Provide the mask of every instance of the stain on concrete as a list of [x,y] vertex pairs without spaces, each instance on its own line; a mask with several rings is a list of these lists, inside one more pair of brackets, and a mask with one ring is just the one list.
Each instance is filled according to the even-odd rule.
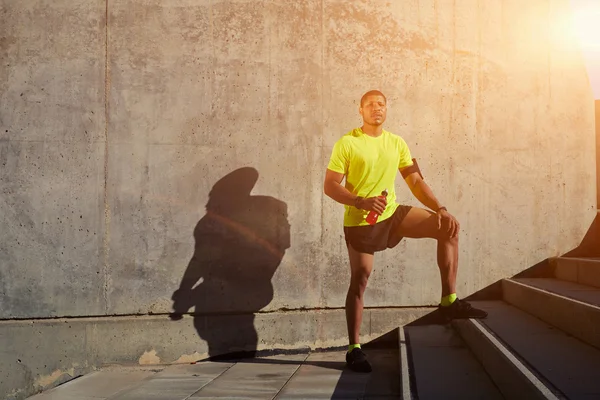
[[73,367],[67,370],[63,370],[59,369],[54,371],[48,375],[42,375],[37,378],[34,382],[34,386],[41,388],[45,388],[49,387],[54,386],[58,383],[61,383],[69,380],[75,377],[75,368]]
[[192,363],[205,358],[207,357],[207,354],[201,354],[197,352],[195,352],[191,354],[185,354],[181,355],[178,359],[173,362],[174,364],[183,363]]
[[138,362],[139,365],[148,365],[159,364],[161,363],[161,359],[157,356],[157,354],[156,350],[153,350],[149,351],[145,351],[139,359]]

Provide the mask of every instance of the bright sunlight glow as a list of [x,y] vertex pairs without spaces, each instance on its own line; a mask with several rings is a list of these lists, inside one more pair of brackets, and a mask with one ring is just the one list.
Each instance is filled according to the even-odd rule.
[[[587,69],[588,75],[595,99],[600,99],[600,0],[570,0],[572,12],[572,17],[569,22],[570,23],[569,32],[572,32],[572,41],[577,44],[582,53]],[[558,44],[565,44],[564,40],[563,42]]]
[[582,51],[600,51],[600,1],[596,1],[594,2],[589,2],[579,9],[574,10],[573,15],[573,27]]

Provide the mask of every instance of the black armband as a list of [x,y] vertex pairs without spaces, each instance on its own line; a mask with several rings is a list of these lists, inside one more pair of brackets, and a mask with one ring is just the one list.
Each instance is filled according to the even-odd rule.
[[417,172],[421,178],[422,179],[424,179],[417,162],[416,157],[411,160],[413,161],[413,165],[406,168],[401,171],[401,176],[405,179],[411,174]]

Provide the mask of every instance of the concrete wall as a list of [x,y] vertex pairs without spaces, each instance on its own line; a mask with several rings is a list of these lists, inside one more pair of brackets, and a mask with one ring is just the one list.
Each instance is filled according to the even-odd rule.
[[[333,142],[360,123],[357,101],[366,90],[379,87],[389,98],[387,129],[405,138],[435,193],[462,222],[459,295],[464,296],[578,245],[594,217],[596,205],[594,106],[582,58],[552,27],[569,15],[568,0],[494,1],[350,1],[346,0],[266,1],[8,0],[0,8],[0,318],[93,317],[171,312],[175,296],[178,311],[196,310],[206,315],[342,307],[349,278],[342,229],[343,207],[322,194],[322,181]],[[404,241],[394,250],[378,255],[366,298],[366,306],[427,306],[439,302],[439,276],[435,263],[434,241]],[[401,179],[397,180],[399,201],[418,206]],[[183,279],[187,289],[173,296]]]
[[596,147],[596,177],[597,199],[597,207],[600,211],[600,100],[595,100],[595,113]]

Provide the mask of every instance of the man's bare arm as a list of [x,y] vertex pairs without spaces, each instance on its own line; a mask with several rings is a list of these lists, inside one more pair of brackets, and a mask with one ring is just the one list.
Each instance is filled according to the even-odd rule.
[[343,186],[341,184],[345,174],[338,173],[331,170],[327,169],[324,184],[324,193],[337,202],[343,204],[356,207],[362,209],[371,211],[372,210],[380,214],[383,213],[387,204],[387,199],[378,196],[365,199],[362,199],[352,193]]
[[427,184],[422,178],[418,172],[414,172],[409,175],[405,178],[405,182],[406,182],[413,195],[423,204],[427,207],[436,212],[442,205],[438,200],[433,193],[431,189]]
[[413,194],[421,203],[433,210],[437,213],[438,225],[438,229],[444,228],[452,239],[459,233],[460,225],[458,221],[449,213],[444,209],[440,210],[441,204],[434,195],[432,191],[417,171],[406,176],[405,181]]
[[347,205],[354,206],[357,196],[353,194],[340,184],[344,178],[344,174],[340,173],[327,169],[324,184],[324,193],[331,198],[337,202],[343,204]]

